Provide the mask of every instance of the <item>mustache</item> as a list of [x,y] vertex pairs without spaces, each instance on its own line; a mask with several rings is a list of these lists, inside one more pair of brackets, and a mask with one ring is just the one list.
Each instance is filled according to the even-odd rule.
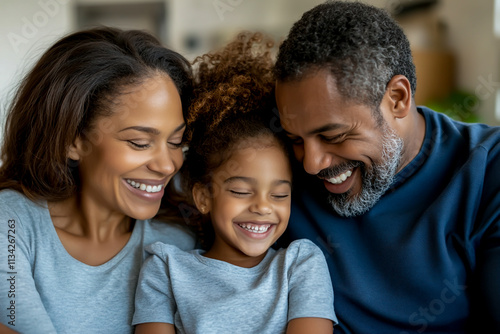
[[344,163],[330,167],[326,169],[321,170],[317,175],[317,177],[324,179],[329,179],[338,175],[346,171],[347,170],[359,167],[363,167],[364,163],[360,161],[349,161]]

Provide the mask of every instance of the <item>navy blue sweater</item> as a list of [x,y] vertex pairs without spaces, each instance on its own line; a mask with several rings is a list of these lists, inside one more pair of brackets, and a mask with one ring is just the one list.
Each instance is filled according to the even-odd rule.
[[500,128],[477,124],[462,124],[426,108],[418,108],[426,120],[426,132],[424,142],[418,155],[397,176],[392,186],[369,212],[355,218],[343,218],[336,215],[326,201],[326,190],[319,179],[304,174],[296,175],[291,220],[283,241],[288,241],[300,238],[309,238],[321,247],[327,259],[335,293],[334,305],[340,324],[334,328],[336,333],[382,333],[386,334],[421,333],[487,333],[485,327],[492,324],[499,333],[500,323]]

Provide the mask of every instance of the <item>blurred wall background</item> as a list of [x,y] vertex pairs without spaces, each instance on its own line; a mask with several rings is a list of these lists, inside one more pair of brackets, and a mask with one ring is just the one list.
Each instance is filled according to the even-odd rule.
[[[63,35],[81,28],[101,24],[126,28],[145,29],[159,37],[165,45],[183,54],[190,59],[225,43],[242,30],[261,30],[273,36],[278,42],[283,39],[294,22],[299,19],[303,12],[324,1],[322,0],[0,0],[0,119],[2,126],[7,106],[20,79],[48,46]],[[417,104],[427,104],[460,120],[500,125],[500,0],[362,0],[367,3],[388,9],[400,23],[410,39],[417,68],[418,84],[416,99]]]

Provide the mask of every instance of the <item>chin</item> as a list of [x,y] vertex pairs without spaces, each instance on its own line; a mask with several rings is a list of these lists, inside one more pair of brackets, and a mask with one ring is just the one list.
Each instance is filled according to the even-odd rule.
[[157,215],[158,211],[156,211],[153,213],[144,214],[140,215],[136,215],[135,219],[140,220],[146,220],[151,219],[155,217]]
[[139,211],[135,210],[131,211],[127,214],[128,216],[137,220],[147,220],[152,218],[155,217],[159,210],[159,206],[158,208],[147,210],[143,210]]
[[251,257],[257,257],[261,256],[266,253],[269,248],[270,247],[260,250],[255,250],[243,252],[246,256]]

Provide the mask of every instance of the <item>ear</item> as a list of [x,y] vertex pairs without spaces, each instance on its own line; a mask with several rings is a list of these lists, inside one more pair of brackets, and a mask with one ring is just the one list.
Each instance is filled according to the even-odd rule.
[[70,146],[69,145],[67,156],[70,159],[75,161],[79,161],[84,155],[84,143],[82,139],[78,136]]
[[394,118],[403,118],[407,116],[411,109],[412,101],[412,96],[411,85],[409,81],[405,76],[401,75],[396,75],[391,79],[387,85],[386,92],[384,98],[386,105]]
[[207,186],[198,183],[193,186],[192,192],[193,198],[193,199],[197,208],[202,214],[206,214],[210,212],[211,210],[211,199],[210,192]]

